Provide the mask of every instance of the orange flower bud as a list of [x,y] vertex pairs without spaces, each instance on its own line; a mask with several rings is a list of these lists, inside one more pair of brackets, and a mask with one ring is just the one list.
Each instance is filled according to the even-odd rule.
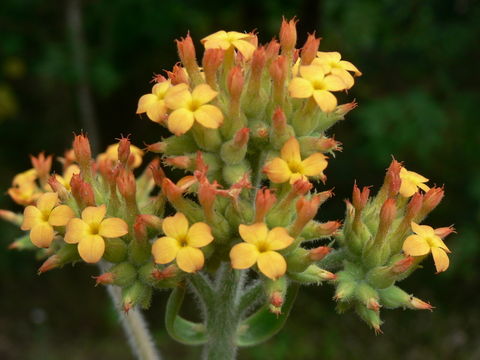
[[123,137],[119,140],[118,149],[118,159],[123,166],[127,167],[127,165],[131,162],[130,160],[131,154],[130,149],[131,143],[128,137],[125,137],[121,136]]
[[165,177],[165,173],[164,172],[159,165],[159,163],[151,163],[149,166],[149,170],[151,171],[153,178],[154,181],[157,186],[162,187],[163,181]]
[[324,153],[336,151],[342,151],[342,143],[338,141],[337,141],[333,138],[323,137],[319,139],[318,138],[316,145],[316,150],[321,152]]
[[125,169],[122,169],[119,174],[116,180],[118,189],[120,193],[125,199],[127,203],[131,205],[136,204],[136,183],[135,178],[132,172]]
[[60,266],[61,265],[60,256],[55,254],[51,256],[42,264],[38,270],[38,275],[54,269]]
[[396,199],[390,198],[385,201],[380,211],[380,220],[378,228],[375,239],[375,244],[380,245],[385,238],[391,225],[395,219],[397,211],[396,204]]
[[301,52],[301,59],[302,65],[310,65],[316,57],[320,42],[321,39],[315,37],[315,33],[311,34],[309,34]]
[[64,185],[60,183],[55,175],[53,175],[48,178],[48,183],[52,189],[52,190],[58,194],[60,200],[65,201],[68,197],[68,192]]
[[113,284],[115,277],[113,273],[111,272],[106,272],[108,273],[104,273],[98,276],[93,276],[92,278],[96,280],[96,282],[95,286],[97,286],[100,284],[104,285],[108,285]]
[[433,307],[434,308],[432,305],[417,298],[412,296],[410,299],[410,304],[414,309],[421,310],[426,310],[433,311]]
[[422,207],[423,203],[423,198],[424,196],[420,192],[416,192],[411,198],[408,204],[406,209],[406,213],[404,218],[404,222],[409,225],[412,220],[416,219],[416,218],[420,211]]
[[317,236],[320,237],[328,237],[334,235],[342,225],[342,223],[338,221],[330,221],[323,223],[319,223],[316,227],[315,231]]
[[266,45],[265,52],[266,64],[268,65],[272,63],[277,57],[279,52],[280,46],[279,42],[277,40],[273,39]]
[[390,269],[394,274],[401,274],[405,272],[410,269],[413,264],[414,260],[414,257],[410,256],[405,256],[404,258],[399,260],[392,265]]
[[154,279],[158,280],[162,280],[174,277],[176,276],[179,270],[177,266],[172,264],[166,267],[162,270],[158,269],[154,269],[151,274]]
[[442,240],[443,239],[452,233],[456,233],[456,232],[453,226],[448,226],[450,227],[444,227],[435,229],[434,231],[435,235],[439,236]]
[[240,98],[244,84],[244,77],[242,71],[242,67],[237,65],[232,68],[229,72],[227,78],[227,87],[231,97],[232,101],[238,102]]
[[85,182],[80,174],[73,174],[70,184],[72,194],[76,201],[79,207],[82,209],[88,206],[95,206],[95,199],[93,189],[89,183]]
[[313,195],[310,200],[303,197],[298,200],[296,204],[297,216],[295,221],[290,232],[291,235],[295,237],[300,234],[302,230],[307,223],[314,218],[320,206],[329,198],[333,195],[333,191],[325,191],[320,193]]
[[90,144],[87,136],[83,134],[75,136],[73,143],[73,148],[77,162],[78,162],[82,172],[85,174],[90,173],[90,165],[92,160]]
[[421,218],[423,218],[436,208],[443,198],[444,196],[444,192],[443,188],[435,187],[434,187],[427,191],[424,196],[423,203],[420,213]]
[[272,118],[274,131],[279,135],[284,134],[286,130],[287,122],[287,120],[284,112],[281,107],[277,107],[274,113]]
[[349,112],[356,108],[358,106],[357,102],[354,101],[349,103],[338,105],[335,110],[335,114],[337,114],[342,117],[343,117]]
[[265,217],[268,212],[276,202],[276,196],[272,193],[270,189],[266,188],[258,190],[256,194],[255,203],[256,204],[255,209],[256,213],[255,214],[255,222],[264,222]]
[[282,49],[285,54],[292,53],[297,41],[297,37],[296,24],[299,21],[294,18],[288,21],[284,18],[282,18],[282,22],[279,36]]
[[319,247],[312,249],[309,252],[309,259],[313,261],[317,261],[321,260],[332,251],[332,248],[327,246],[319,246]]
[[37,173],[38,178],[43,182],[46,183],[48,176],[49,176],[52,164],[52,155],[45,157],[45,155],[43,152],[38,155],[38,157],[30,156],[31,162]]
[[172,166],[181,169],[189,169],[192,167],[193,163],[192,159],[188,156],[174,156],[172,157],[165,157],[163,161],[165,165]]
[[365,187],[360,191],[355,182],[352,197],[352,205],[354,206],[356,213],[360,214],[363,209],[364,209],[369,198],[370,191],[369,187]]
[[182,83],[189,84],[189,80],[186,72],[184,68],[183,68],[177,64],[175,64],[171,72],[170,71],[166,71],[168,77],[171,81],[171,85],[176,85]]
[[164,153],[167,147],[167,143],[163,142],[164,141],[160,141],[155,143],[147,145],[145,149],[144,150],[149,152],[158,153]]
[[16,225],[19,226],[22,224],[23,220],[23,219],[22,215],[14,213],[14,212],[8,210],[0,209],[0,219],[1,219]]
[[195,49],[192,38],[188,32],[186,37],[179,40],[176,40],[177,48],[180,59],[185,67],[188,69],[191,67],[198,67],[196,60],[196,54]]
[[270,295],[270,299],[269,300],[270,304],[274,306],[274,307],[281,308],[284,302],[284,300],[282,292],[278,291],[275,291]]
[[224,55],[224,50],[215,48],[209,48],[211,49],[206,49],[204,55],[202,63],[205,76],[205,79],[207,83],[212,89],[217,90],[217,71],[223,61]]

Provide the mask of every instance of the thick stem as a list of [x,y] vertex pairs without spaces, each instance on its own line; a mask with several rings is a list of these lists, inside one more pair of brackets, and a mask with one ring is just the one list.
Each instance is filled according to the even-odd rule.
[[206,323],[208,337],[208,341],[203,350],[203,359],[214,360],[232,360],[236,358],[237,348],[236,337],[239,320],[236,309],[236,305],[239,294],[240,278],[240,271],[231,269],[228,264],[222,264],[217,273],[215,285],[215,294],[213,303],[207,304]]
[[[122,303],[121,292],[119,288],[109,285],[108,284],[107,289],[118,315],[121,320],[124,331],[130,345],[132,351],[138,360],[161,360],[161,356],[155,346],[146,322],[140,310],[136,307],[132,309],[126,315],[119,305]],[[98,265],[103,273],[106,269],[104,264]]]

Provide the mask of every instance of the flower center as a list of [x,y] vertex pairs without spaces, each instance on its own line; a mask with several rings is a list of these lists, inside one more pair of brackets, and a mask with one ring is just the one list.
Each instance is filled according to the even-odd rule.
[[101,224],[90,224],[90,231],[91,235],[97,235],[99,232],[99,225]]
[[293,161],[295,162],[291,162],[288,164],[291,172],[294,173],[302,173],[302,166],[301,162]]
[[314,80],[312,83],[314,90],[325,90],[326,88],[325,84],[323,80]]

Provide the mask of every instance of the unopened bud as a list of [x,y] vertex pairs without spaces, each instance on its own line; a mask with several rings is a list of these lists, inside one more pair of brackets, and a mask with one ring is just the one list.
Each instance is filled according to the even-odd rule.
[[258,190],[256,194],[255,203],[256,204],[255,209],[256,213],[255,214],[255,222],[263,222],[266,215],[275,203],[276,201],[276,196],[272,193],[270,189],[266,188]]
[[302,65],[310,65],[316,57],[321,39],[320,38],[316,38],[314,32],[313,34],[309,34],[301,52],[301,59]]
[[48,183],[52,189],[52,190],[58,194],[59,198],[61,201],[65,201],[68,197],[68,192],[63,184],[60,183],[55,175],[53,175],[48,178]]
[[152,288],[144,284],[140,281],[136,281],[134,284],[127,288],[122,288],[122,295],[123,309],[125,313],[128,313],[134,306],[139,305],[146,310],[150,305],[152,294]]
[[414,262],[414,257],[410,256],[405,256],[404,258],[397,261],[390,267],[390,271],[394,274],[398,275],[399,274],[405,273],[406,271],[410,269]]
[[204,55],[202,63],[206,81],[207,83],[212,89],[217,90],[217,71],[223,61],[224,55],[224,50],[220,49],[215,49],[206,49]]
[[118,159],[123,166],[126,167],[129,163],[129,161],[131,153],[130,149],[131,143],[128,137],[123,137],[119,140],[118,147]]
[[343,118],[345,115],[357,107],[359,105],[354,101],[349,103],[338,105],[336,109],[335,108],[335,113]]
[[73,174],[70,184],[72,194],[76,201],[81,210],[82,209],[88,206],[95,206],[95,199],[93,189],[89,183],[85,182],[80,174]]
[[291,278],[303,284],[318,284],[324,281],[333,281],[337,279],[337,277],[335,274],[321,268],[316,265],[309,265],[306,270],[300,273],[294,273],[290,274]]
[[443,188],[435,187],[434,187],[425,193],[423,200],[423,204],[419,215],[422,219],[424,218],[439,205],[444,196],[444,192]]
[[295,237],[299,235],[304,227],[308,222],[314,218],[320,206],[329,198],[333,195],[333,191],[326,191],[313,195],[310,200],[303,197],[298,200],[296,204],[297,216],[295,221],[291,229],[290,234]]
[[220,155],[223,161],[228,164],[237,164],[244,160],[246,154],[248,143],[250,136],[250,129],[246,127],[241,129],[236,132],[233,139],[228,141],[223,144],[220,151]]
[[193,80],[194,84],[199,84],[202,80],[202,79],[196,58],[196,54],[195,49],[192,38],[188,32],[186,37],[180,40],[176,40],[178,52],[179,56],[191,79]]
[[83,134],[75,136],[73,143],[73,148],[77,162],[78,162],[83,175],[88,179],[91,173],[91,167],[90,169],[92,159],[91,152],[90,144],[87,136]]
[[293,55],[293,51],[295,47],[297,41],[297,37],[296,24],[298,21],[295,17],[288,21],[283,17],[279,36],[282,49],[282,52],[291,56]]
[[104,285],[109,285],[113,284],[114,278],[114,274],[110,272],[106,272],[108,273],[104,273],[98,276],[93,276],[93,280],[94,278],[96,282],[95,286],[98,286],[99,284]]
[[280,44],[277,40],[273,39],[266,45],[265,52],[266,64],[269,65],[278,57],[278,55],[280,48]]
[[184,68],[176,64],[173,68],[171,72],[167,70],[167,74],[170,80],[171,80],[171,84],[174,85],[180,84],[182,83],[189,84],[189,80],[187,74],[187,73]]
[[433,311],[433,307],[434,308],[432,305],[417,298],[412,296],[410,299],[410,303],[413,308],[419,310],[426,310]]
[[365,207],[368,201],[369,197],[370,191],[369,187],[365,187],[360,191],[355,182],[353,189],[352,198],[352,203],[355,209],[356,213],[356,215],[361,213],[361,212]]
[[0,209],[0,219],[11,223],[15,225],[20,226],[23,222],[23,217],[21,214],[17,214],[13,212],[8,210]]
[[234,66],[228,74],[227,79],[227,86],[232,102],[238,103],[243,89],[244,83],[244,78],[241,66]]
[[118,189],[120,193],[125,199],[127,203],[127,206],[136,204],[136,185],[135,178],[132,172],[126,169],[122,169],[119,174],[116,180]]
[[151,171],[154,181],[157,186],[161,187],[165,178],[166,177],[164,172],[159,165],[160,164],[150,164],[149,169]]
[[288,60],[286,56],[282,55],[276,58],[272,63],[269,68],[270,72],[273,82],[273,94],[275,103],[281,106],[283,104],[285,88],[285,81],[287,77],[288,69]]
[[76,244],[64,244],[57,252],[57,253],[49,257],[41,266],[38,270],[39,275],[43,273],[59,267],[61,267],[68,263],[76,261],[80,259],[78,253]]
[[319,246],[319,247],[309,250],[309,256],[312,261],[319,261],[321,260],[333,250],[331,247],[325,246]]
[[183,170],[191,169],[193,164],[191,157],[183,155],[184,156],[179,156],[167,157],[163,159],[164,164],[170,166],[175,167],[179,169],[185,169]]
[[117,263],[121,262],[125,260],[127,256],[127,251],[128,249],[126,243],[122,239],[118,238],[112,238],[108,239],[105,239],[105,251],[102,257],[107,261],[111,263]]
[[50,173],[52,164],[52,155],[46,156],[43,152],[38,155],[38,157],[30,156],[31,162],[33,167],[36,171],[38,178],[45,184]]
[[436,228],[434,231],[435,235],[439,236],[442,239],[446,237],[452,233],[454,233],[456,232],[454,227],[453,226],[449,226],[449,227]]

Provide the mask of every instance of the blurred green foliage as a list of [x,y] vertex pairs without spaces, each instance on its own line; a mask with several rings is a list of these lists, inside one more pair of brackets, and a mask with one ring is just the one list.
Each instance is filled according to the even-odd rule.
[[[431,178],[432,183],[445,184],[446,198],[428,221],[433,227],[454,224],[459,233],[447,240],[453,252],[451,269],[436,277],[430,261],[404,285],[422,299],[429,300],[437,307],[434,313],[388,312],[383,336],[376,336],[352,314],[335,315],[331,287],[310,288],[302,293],[285,330],[276,338],[258,348],[241,350],[240,359],[480,359],[480,315],[478,310],[480,237],[480,169],[477,150],[480,143],[480,124],[476,110],[480,102],[478,66],[480,55],[480,3],[473,0],[371,0],[353,1],[275,0],[231,2],[129,0],[105,1],[84,0],[81,6],[87,55],[87,79],[92,91],[102,146],[110,144],[121,134],[130,134],[137,145],[157,141],[163,133],[158,126],[134,115],[138,97],[148,91],[151,75],[169,68],[177,61],[173,39],[183,36],[190,30],[200,50],[199,39],[219,29],[246,31],[258,29],[260,40],[265,43],[276,34],[282,15],[299,17],[299,42],[305,41],[307,30],[322,36],[321,49],[327,51],[338,50],[365,73],[344,100],[357,99],[359,107],[334,129],[336,138],[344,143],[344,150],[328,167],[329,186],[335,186],[336,198],[329,202],[320,214],[322,219],[342,219],[344,210],[342,200],[348,197],[354,180],[363,185],[379,185],[392,156],[406,163],[407,168]],[[73,63],[72,52],[73,40],[65,10],[76,0],[49,2],[37,0],[3,0],[0,6],[0,192],[5,193],[13,175],[29,167],[28,155],[44,150],[59,155],[70,145],[72,132],[83,128],[78,109],[76,84],[81,81]],[[83,266],[56,271],[39,278],[35,275],[37,264],[30,254],[7,252],[6,245],[19,234],[12,226],[0,222],[0,359],[131,359],[104,290],[92,287],[90,277],[97,269]],[[161,324],[165,297],[158,294],[148,315],[160,346],[169,357],[194,358],[199,349],[185,349],[168,338]],[[1,196],[0,207],[20,210],[5,196]]]

